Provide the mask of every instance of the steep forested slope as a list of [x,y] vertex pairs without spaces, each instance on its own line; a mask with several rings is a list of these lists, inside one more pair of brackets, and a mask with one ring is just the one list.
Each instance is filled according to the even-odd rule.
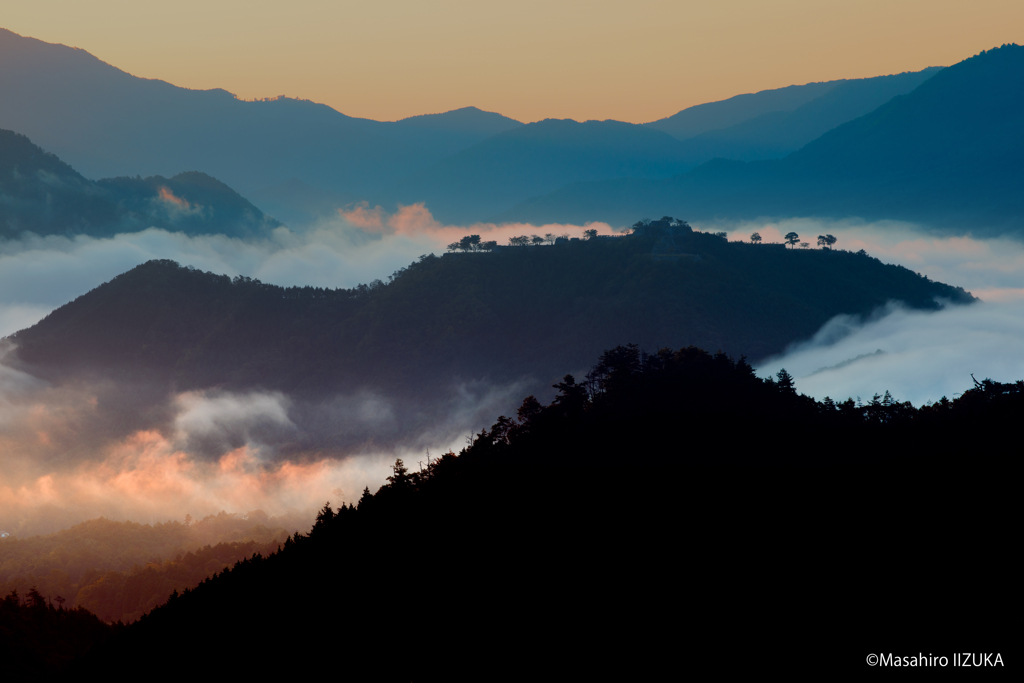
[[106,621],[131,621],[165,601],[172,591],[194,586],[207,577],[256,552],[266,553],[275,549],[291,531],[306,527],[311,516],[295,515],[290,518],[271,518],[257,509],[244,517],[223,512],[200,520],[150,525],[116,521],[101,518],[81,523],[53,534],[20,538],[16,534],[0,539],[0,595],[7,595],[13,590],[24,596],[33,588],[51,600],[62,598],[67,608],[84,607]]
[[[980,382],[956,399],[917,409],[886,396],[863,406],[797,396],[783,372],[777,382],[757,379],[746,364],[691,348],[644,356],[633,346],[608,350],[584,383],[565,376],[550,406],[527,397],[515,418],[500,418],[457,456],[451,452],[412,473],[398,460],[386,486],[337,511],[326,504],[309,535],[296,534],[272,557],[254,556],[144,617],[83,663],[89,669],[148,662],[168,651],[184,653],[168,661],[164,671],[190,671],[198,661],[219,672],[287,672],[296,666],[295,653],[336,652],[341,670],[356,678],[411,680],[441,677],[506,678],[540,670],[563,676],[652,676],[678,664],[678,639],[706,657],[735,658],[735,669],[763,670],[765,659],[794,641],[804,648],[788,668],[863,671],[865,652],[1003,651],[1010,645],[1012,613],[996,602],[971,599],[979,589],[1008,591],[1014,579],[1005,535],[1011,533],[1011,455],[1000,449],[971,449],[979,432],[995,440],[1012,436],[1024,396],[1024,383]],[[272,649],[265,657],[220,658],[222,652],[245,652],[255,640]],[[948,538],[970,533],[972,549],[950,549]]]

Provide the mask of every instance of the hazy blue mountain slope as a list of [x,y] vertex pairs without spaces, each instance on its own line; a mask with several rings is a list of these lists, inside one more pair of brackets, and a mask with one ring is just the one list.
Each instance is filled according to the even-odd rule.
[[396,128],[450,134],[454,144],[462,145],[470,138],[483,139],[499,133],[519,127],[523,124],[497,113],[484,111],[472,106],[446,112],[414,116],[399,120],[392,125]]
[[470,108],[397,122],[380,122],[346,116],[325,105],[289,98],[250,102],[239,100],[224,90],[193,91],[160,81],[137,78],[101,61],[84,51],[31,39],[0,29],[0,127],[18,130],[61,157],[90,178],[160,174],[169,176],[198,167],[245,193],[295,179],[333,191],[347,191],[370,195],[396,180],[501,131],[520,126],[516,121]]
[[717,158],[748,160],[780,158],[798,149],[835,127],[869,113],[896,96],[908,93],[939,71],[938,67],[921,71],[873,78],[841,81],[822,95],[791,111],[779,111],[766,113],[732,126],[707,132],[683,141],[691,162],[695,165]]
[[667,134],[641,126],[614,121],[577,121],[548,119],[496,135],[430,167],[397,187],[393,198],[404,203],[425,201],[437,217],[447,221],[466,222],[484,219],[496,212],[505,210],[534,195],[549,192],[574,181],[629,177],[669,177],[689,168],[682,155],[682,144]]
[[713,161],[670,180],[581,182],[527,202],[501,217],[518,220],[607,220],[623,224],[638,214],[672,213],[695,219],[806,215],[914,220],[962,231],[1023,234],[1024,211],[1024,47],[1007,44],[942,70],[909,94],[896,97],[869,114],[835,128],[782,160],[751,162]]
[[648,127],[665,132],[680,140],[687,139],[714,130],[730,127],[768,113],[792,111],[826,93],[843,81],[830,81],[791,86],[739,95],[721,101],[706,103],[687,108],[669,117],[644,124]]
[[30,231],[44,234],[52,232],[85,232],[119,222],[121,217],[116,205],[105,193],[57,157],[42,150],[23,135],[0,129],[0,236],[7,237]]
[[0,237],[16,237],[26,231],[38,234],[86,234],[99,236],[143,229],[152,226],[193,234],[220,233],[236,236],[249,236],[265,233],[279,224],[219,180],[200,172],[185,172],[170,178],[158,176],[112,178],[94,182],[85,178],[56,156],[44,151],[23,135],[0,129]]
[[283,183],[251,191],[248,195],[254,204],[266,213],[277,218],[292,228],[302,228],[313,224],[322,219],[337,219],[337,209],[363,201],[363,195],[350,192],[328,190],[293,178]]

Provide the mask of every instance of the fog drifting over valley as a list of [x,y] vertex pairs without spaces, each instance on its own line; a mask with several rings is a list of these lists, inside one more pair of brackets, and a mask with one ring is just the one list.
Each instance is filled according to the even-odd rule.
[[[96,516],[146,522],[261,509],[272,515],[356,501],[364,485],[375,491],[398,456],[415,470],[427,454],[460,449],[467,434],[490,425],[499,414],[513,414],[528,385],[455,387],[443,423],[434,423],[413,437],[394,438],[398,425],[409,425],[415,410],[381,395],[340,395],[315,406],[278,393],[205,391],[149,395],[144,388],[102,384],[53,386],[4,365],[0,357],[0,450],[5,456],[0,478],[0,530],[25,534],[47,532]],[[812,338],[795,343],[782,357],[760,361],[757,372],[766,377],[784,367],[795,376],[798,390],[819,398],[871,397],[886,390],[917,405],[969,389],[972,375],[1006,382],[1024,378],[1020,341],[1024,336],[1024,244],[1014,240],[936,236],[909,224],[794,220],[728,225],[729,238],[746,240],[756,230],[766,242],[781,242],[784,234],[794,230],[813,245],[819,233],[837,236],[837,248],[860,251],[971,291],[983,301],[929,313],[907,310],[896,301],[864,320],[839,315]],[[347,287],[381,278],[471,232],[504,245],[510,236],[553,233],[579,236],[586,227],[613,233],[610,225],[480,225],[467,228],[440,225],[421,204],[389,212],[362,204],[302,232],[280,227],[265,239],[248,241],[222,236],[188,236],[156,229],[104,239],[85,237],[32,237],[0,243],[0,334],[5,335],[33,324],[53,309],[149,259],[169,259],[216,273],[250,276],[272,284]],[[723,226],[693,225],[714,232]]]
[[838,400],[860,397],[864,402],[886,391],[917,406],[946,396],[951,399],[972,386],[971,375],[1009,383],[1024,378],[1024,355],[1020,352],[1024,333],[1024,244],[1016,240],[941,236],[928,233],[911,224],[894,222],[862,223],[854,221],[826,222],[805,219],[768,223],[748,223],[728,229],[730,239],[748,241],[751,233],[757,231],[765,242],[782,242],[786,232],[798,232],[802,240],[814,245],[818,235],[831,234],[839,238],[835,247],[855,251],[862,249],[886,263],[899,264],[938,281],[963,287],[982,300],[972,306],[948,306],[937,312],[911,311],[894,302],[864,319],[840,315],[824,326],[812,339],[793,344],[781,357],[762,360],[757,369],[760,376],[774,375],[782,367],[795,377],[798,391],[822,400],[826,395]]
[[336,219],[322,222],[302,231],[278,228],[265,239],[247,240],[219,235],[190,236],[154,228],[107,238],[26,235],[21,240],[0,241],[0,337],[33,325],[50,311],[130,269],[152,259],[168,259],[206,271],[232,276],[243,275],[281,286],[306,285],[329,288],[347,288],[385,278],[427,253],[443,254],[447,245],[470,233],[505,244],[511,236],[553,233],[579,236],[590,227],[604,234],[613,232],[606,224],[571,225],[479,224],[468,228],[440,225],[422,204],[401,207],[392,214],[362,204],[340,212]]
[[[5,456],[0,477],[0,530],[22,535],[52,531],[98,515],[147,523],[260,508],[273,516],[296,510],[312,513],[329,499],[334,505],[356,501],[365,486],[376,491],[399,456],[414,470],[427,456],[460,449],[469,433],[491,424],[500,413],[512,413],[524,396],[525,383],[492,386],[477,382],[454,385],[431,400],[440,401],[445,419],[425,421],[417,408],[382,395],[341,393],[316,405],[277,393],[207,391],[165,394],[158,389],[99,381],[54,386],[4,365],[0,347],[0,450]],[[0,243],[0,336],[31,326],[55,308],[149,259],[168,259],[220,274],[244,275],[282,286],[350,287],[386,277],[426,253],[444,253],[446,245],[472,232],[504,244],[510,236],[553,233],[579,236],[588,227],[611,233],[609,225],[478,225],[468,228],[439,225],[422,205],[400,207],[394,214],[360,204],[305,231],[278,228],[266,239],[249,241],[220,235],[195,237],[154,229],[107,238],[31,236]]]

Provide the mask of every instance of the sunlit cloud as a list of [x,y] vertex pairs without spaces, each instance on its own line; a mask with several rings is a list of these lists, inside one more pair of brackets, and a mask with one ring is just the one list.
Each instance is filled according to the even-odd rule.
[[366,201],[357,204],[349,208],[339,208],[337,211],[340,217],[355,227],[364,230],[379,232],[383,230],[385,226],[383,217],[384,211],[382,207],[378,205],[371,209]]
[[186,513],[198,518],[224,510],[238,513],[260,508],[271,515],[314,510],[330,500],[334,505],[356,502],[364,486],[376,490],[390,471],[395,453],[378,453],[340,460],[322,459],[309,462],[284,461],[270,466],[250,446],[241,446],[212,461],[199,460],[176,448],[171,440],[156,431],[140,431],[110,446],[105,459],[78,463],[74,466],[16,480],[0,477],[0,523],[7,528],[26,528],[24,518],[43,514],[72,522],[100,516],[151,523],[183,518]]
[[384,481],[396,457],[403,457],[413,467],[427,455],[460,448],[467,436],[503,413],[510,413],[523,395],[523,383],[500,386],[460,383],[429,397],[441,407],[428,415],[421,404],[398,403],[386,396],[364,391],[302,401],[278,392],[228,392],[214,389],[167,394],[106,381],[55,386],[0,362],[0,448],[4,466],[0,472],[0,528],[48,532],[97,516],[141,522],[158,522],[225,511],[241,513],[258,508],[272,515],[312,511],[330,500],[334,505],[356,501],[365,486],[374,492]]
[[191,205],[187,200],[177,197],[168,187],[161,187],[158,193],[159,199],[164,202],[168,203],[184,211],[190,210]]

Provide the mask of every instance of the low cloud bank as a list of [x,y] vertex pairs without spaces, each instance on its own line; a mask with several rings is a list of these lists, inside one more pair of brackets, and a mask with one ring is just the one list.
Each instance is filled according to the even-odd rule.
[[782,242],[785,234],[796,231],[802,240],[815,246],[818,235],[830,234],[839,238],[836,247],[854,251],[863,250],[885,262],[899,264],[936,280],[963,287],[983,301],[971,306],[948,306],[937,312],[911,311],[894,302],[864,319],[841,315],[827,323],[812,339],[793,345],[782,356],[763,361],[757,369],[761,377],[775,374],[782,367],[795,377],[798,390],[819,399],[829,396],[839,401],[851,397],[869,401],[875,393],[891,392],[896,398],[918,405],[944,397],[952,398],[972,386],[971,376],[1009,382],[1024,378],[1024,354],[1020,352],[1024,331],[1024,244],[1017,240],[938,236],[911,224],[894,222],[864,223],[853,220],[833,222],[802,219],[772,223],[747,223],[729,227],[729,239],[748,241],[751,233],[757,231],[765,242]]
[[244,275],[282,286],[305,285],[329,288],[346,288],[384,278],[426,253],[442,253],[447,245],[472,232],[505,245],[510,236],[553,233],[579,236],[590,227],[609,234],[613,230],[605,224],[574,225],[480,224],[468,228],[443,225],[435,221],[425,206],[417,203],[389,214],[379,207],[358,206],[339,212],[337,219],[322,222],[300,232],[278,227],[268,238],[247,240],[219,235],[190,236],[154,228],[105,238],[28,235],[18,240],[0,241],[0,338],[37,323],[48,312],[124,272],[151,259],[170,259],[198,269],[231,276]]
[[[98,515],[147,523],[227,511],[262,509],[272,514],[356,501],[364,487],[378,488],[398,456],[415,468],[427,453],[460,447],[466,435],[518,406],[526,384],[493,387],[479,382],[438,389],[437,394],[422,402],[366,393],[336,396],[316,404],[269,392],[234,394],[212,390],[167,395],[165,389],[104,381],[51,385],[4,365],[0,347],[0,450],[5,456],[0,479],[0,530],[45,533]],[[300,232],[281,227],[265,238],[245,240],[218,235],[194,236],[154,229],[107,238],[34,236],[0,242],[0,337],[30,326],[53,309],[147,260],[163,259],[230,276],[242,274],[275,284],[350,287],[384,278],[426,253],[442,253],[448,244],[472,232],[504,244],[510,236],[553,233],[580,236],[588,227],[611,233],[608,225],[478,225],[466,228],[441,225],[422,204],[399,208],[394,214],[361,204]]]
[[233,393],[213,390],[166,394],[157,389],[101,381],[55,386],[0,363],[0,448],[4,466],[0,474],[0,532],[45,533],[97,516],[149,523],[213,514],[261,509],[272,515],[303,513],[309,515],[329,500],[335,505],[357,501],[364,487],[376,490],[390,473],[390,465],[400,456],[415,470],[429,451],[436,455],[450,448],[458,451],[467,435],[504,413],[511,414],[524,393],[524,384],[495,387],[480,383],[442,388],[421,404],[370,393],[340,394],[320,402],[301,401],[278,392]]
[[[167,394],[165,390],[107,382],[53,386],[4,365],[0,356],[0,451],[5,457],[0,479],[0,531],[49,532],[98,515],[147,523],[260,508],[273,515],[356,501],[364,486],[374,491],[384,480],[397,456],[414,468],[431,453],[460,447],[466,435],[509,413],[533,387],[525,383],[501,387],[472,384],[449,387],[442,404],[431,397],[432,407],[374,394],[342,395],[313,404],[274,392],[231,393],[213,390]],[[918,405],[971,387],[970,376],[1008,381],[1024,378],[1024,358],[1019,350],[1024,333],[1024,245],[1014,241],[933,236],[906,224],[796,220],[727,226],[731,239],[746,239],[756,230],[765,241],[779,241],[792,230],[814,245],[818,233],[838,236],[837,248],[859,250],[971,291],[983,302],[929,313],[907,310],[895,302],[863,320],[845,316],[836,317],[814,337],[761,364],[762,377],[784,367],[796,377],[798,390],[820,398],[870,397],[887,390]],[[265,239],[248,241],[220,236],[191,237],[155,229],[108,238],[29,237],[0,243],[0,335],[26,327],[56,307],[148,259],[166,258],[216,273],[248,275],[273,284],[346,287],[384,277],[426,253],[443,251],[446,245],[471,232],[504,244],[511,236],[553,233],[579,236],[586,227],[612,233],[607,225],[478,225],[468,229],[440,225],[421,204],[391,212],[361,204],[301,233],[281,228]],[[696,225],[699,229],[719,231],[722,226]]]
[[773,374],[783,367],[795,377],[798,391],[820,399],[829,396],[839,401],[851,397],[869,401],[875,393],[890,391],[898,400],[908,400],[917,406],[944,397],[953,398],[974,385],[971,377],[1007,382],[1024,379],[1024,355],[1020,352],[1024,335],[1024,300],[983,302],[969,306],[951,306],[937,312],[912,311],[895,304],[879,311],[866,322],[845,315],[833,319],[811,340],[793,347],[780,357],[764,361],[757,369],[761,377]]
[[783,243],[785,234],[795,232],[814,249],[819,235],[831,234],[839,239],[834,248],[852,251],[862,250],[886,263],[898,264],[935,280],[964,288],[985,301],[1024,299],[1024,244],[1018,239],[1005,238],[981,239],[969,236],[943,236],[932,233],[915,224],[893,221],[866,223],[852,219],[844,221],[823,221],[811,219],[794,219],[771,223],[750,222],[722,227],[708,226],[704,230],[726,230],[730,240],[749,241],[752,232],[758,232],[764,242]]

